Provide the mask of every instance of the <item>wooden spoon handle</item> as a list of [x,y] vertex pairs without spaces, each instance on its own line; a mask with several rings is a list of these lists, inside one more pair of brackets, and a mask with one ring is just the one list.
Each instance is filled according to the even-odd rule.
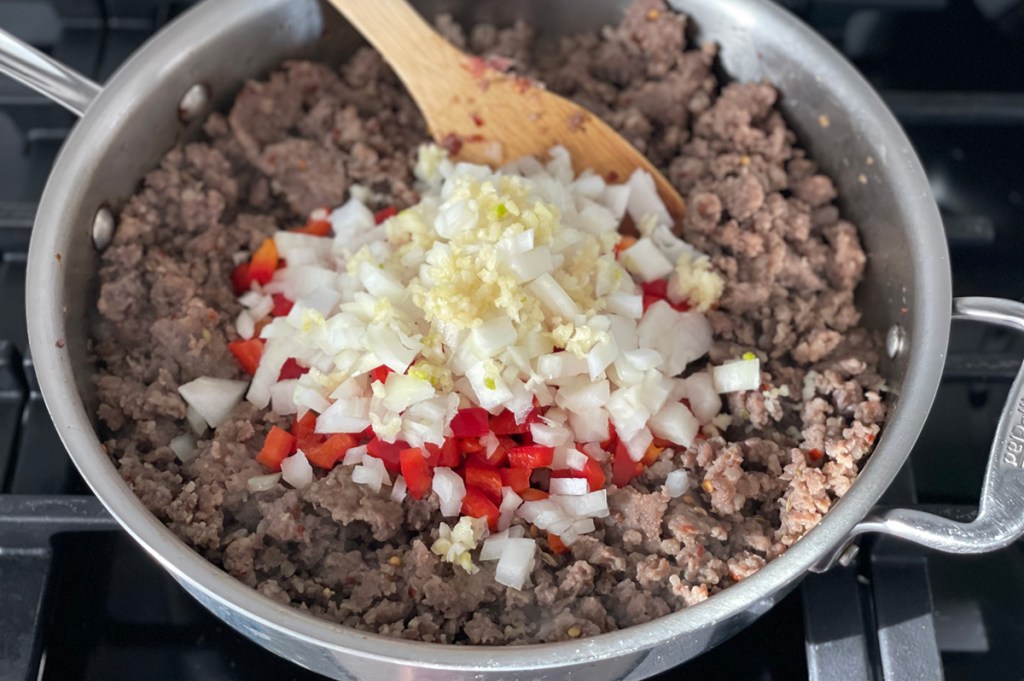
[[398,75],[429,120],[432,104],[441,99],[440,93],[450,93],[469,75],[465,73],[465,55],[445,41],[405,0],[329,0],[378,51]]

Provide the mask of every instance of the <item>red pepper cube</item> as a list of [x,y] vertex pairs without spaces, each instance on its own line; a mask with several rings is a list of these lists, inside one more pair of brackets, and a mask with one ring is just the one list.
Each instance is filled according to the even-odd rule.
[[462,503],[461,514],[476,518],[487,518],[489,527],[492,532],[497,530],[497,523],[499,515],[499,510],[497,505],[491,501],[483,491],[473,486],[467,486],[466,493]]
[[540,419],[540,411],[537,409],[532,409],[528,414],[522,423],[516,423],[515,416],[510,410],[504,410],[498,414],[490,418],[490,430],[497,435],[516,435],[530,433],[530,425]]
[[499,470],[502,486],[510,487],[514,492],[520,493],[530,487],[531,469],[523,468],[503,468]]
[[235,357],[244,371],[251,375],[255,374],[258,367],[263,350],[264,343],[261,339],[255,338],[245,340],[239,340],[230,342],[227,347]]
[[462,438],[471,437],[481,437],[487,434],[489,430],[489,414],[484,408],[466,408],[458,411],[453,418],[450,425],[454,437]]
[[280,259],[273,238],[267,238],[252,256],[249,266],[249,273],[252,280],[256,281],[262,285],[269,283],[274,273],[278,268]]
[[307,222],[305,226],[288,230],[294,233],[304,234],[321,237],[330,236],[332,229],[331,223],[327,220],[310,218]]
[[594,459],[588,457],[587,461],[582,472],[582,477],[586,478],[588,482],[588,487],[591,492],[597,491],[604,488],[606,481],[606,474],[600,463]]
[[305,454],[311,465],[327,470],[333,468],[335,464],[343,458],[346,452],[356,444],[355,438],[349,434],[337,433],[331,435],[321,444],[302,450]]
[[325,436],[316,433],[315,429],[317,417],[316,413],[309,411],[302,418],[298,418],[294,421],[290,432],[296,439],[297,447],[305,452],[317,447],[325,440]]
[[295,358],[289,358],[283,364],[278,377],[278,381],[297,379],[308,372],[310,368],[300,366]]
[[500,504],[502,496],[502,477],[498,470],[475,459],[471,459],[466,461],[464,476],[467,486],[477,487],[487,495],[495,504]]
[[273,426],[266,437],[264,444],[256,459],[270,470],[281,471],[281,462],[296,450],[296,439],[293,435],[277,426]]
[[459,438],[457,442],[458,447],[462,453],[468,454],[482,452],[484,451],[484,445],[480,442],[479,438],[473,437],[466,437],[462,438]]
[[277,293],[272,294],[273,306],[271,313],[272,317],[280,317],[287,316],[294,306],[294,302],[285,297],[283,294]]
[[518,493],[524,501],[536,501],[548,499],[549,496],[547,492],[533,488],[528,488]]
[[619,487],[625,487],[631,480],[642,472],[643,466],[642,462],[636,462],[631,459],[625,446],[622,442],[618,442],[613,459],[612,474],[612,483]]
[[375,224],[379,225],[381,224],[398,213],[397,208],[393,206],[378,210],[374,215]]
[[408,489],[409,494],[415,499],[421,499],[430,491],[432,482],[433,472],[421,449],[417,448],[405,448],[400,453],[400,468]]
[[511,467],[516,468],[524,468],[531,469],[551,466],[553,461],[554,449],[551,447],[536,445],[528,445],[514,448],[509,451],[509,462]]
[[367,444],[367,454],[380,459],[384,462],[385,468],[391,473],[399,473],[401,468],[400,459],[400,454],[402,450],[410,448],[407,442],[401,441],[397,441],[393,443],[387,443],[375,437]]
[[566,553],[570,550],[563,542],[559,536],[549,532],[547,535],[548,544],[551,552],[557,555]]
[[251,284],[253,280],[250,273],[250,265],[246,261],[236,266],[231,276],[234,293],[239,296],[250,290]]
[[372,381],[377,381],[382,383],[386,383],[387,377],[393,371],[385,365],[381,365],[371,370],[370,372]]

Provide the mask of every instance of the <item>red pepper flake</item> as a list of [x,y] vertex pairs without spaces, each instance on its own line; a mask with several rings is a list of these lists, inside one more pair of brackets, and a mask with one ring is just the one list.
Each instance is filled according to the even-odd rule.
[[568,117],[567,124],[568,129],[573,132],[583,130],[586,117],[582,111],[576,111]]
[[476,127],[482,127],[484,123],[483,119],[477,114],[477,113],[473,112],[469,114],[472,121]]
[[820,449],[814,448],[807,452],[807,456],[810,461],[815,462],[822,460],[824,456],[824,452]]
[[272,294],[273,306],[271,313],[272,316],[277,317],[287,316],[291,311],[294,305],[294,302],[285,297],[283,294],[277,293]]
[[440,142],[441,146],[447,150],[450,156],[457,156],[463,145],[463,141],[461,137],[453,133],[448,133]]
[[558,555],[566,553],[570,550],[563,542],[559,536],[549,532],[547,536],[548,545],[552,553]]
[[875,442],[876,436],[874,433],[868,433],[866,436],[866,441],[870,444]]
[[278,381],[297,379],[310,371],[309,367],[301,367],[295,358],[288,358],[283,364],[278,377]]
[[484,60],[478,56],[471,56],[464,65],[464,67],[470,74],[474,78],[481,78],[485,73],[487,66]]
[[398,213],[397,207],[390,206],[376,212],[374,216],[376,226],[381,224]]
[[606,181],[610,183],[614,183],[619,181],[620,177],[617,171],[611,170],[606,175]]

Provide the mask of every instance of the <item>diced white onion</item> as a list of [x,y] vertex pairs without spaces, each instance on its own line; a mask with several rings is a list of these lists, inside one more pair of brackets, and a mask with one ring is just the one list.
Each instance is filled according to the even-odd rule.
[[[605,517],[609,515],[607,500],[607,493],[606,489],[602,489],[581,495],[554,495],[550,498],[560,509],[573,518],[594,518]],[[527,502],[531,504],[540,502]]]
[[627,439],[623,439],[623,443],[630,459],[634,461],[640,461],[653,441],[653,436],[649,428],[643,427]]
[[193,432],[197,436],[202,436],[208,428],[208,425],[205,419],[190,405],[186,408],[186,419],[190,426]]
[[583,495],[589,493],[589,488],[587,478],[552,478],[549,483],[549,492],[553,495]]
[[368,447],[365,445],[361,445],[352,447],[346,451],[342,463],[344,465],[356,465],[362,463],[365,456],[367,456]]
[[644,170],[636,169],[626,183],[629,189],[629,196],[627,206],[627,210],[634,223],[638,225],[650,216],[654,218],[656,224],[671,225],[672,221],[668,211],[658,195],[656,185],[652,176]]
[[565,460],[566,467],[571,470],[581,471],[585,468],[587,460],[587,456],[574,447],[571,447],[567,449]]
[[499,517],[497,525],[499,530],[505,530],[510,526],[518,509],[523,501],[521,497],[509,487],[502,487],[502,500],[499,506]]
[[276,382],[271,388],[271,408],[277,415],[291,415],[298,413],[298,405],[296,405],[294,398],[295,391],[298,385],[298,379],[290,379]]
[[235,325],[236,331],[242,340],[250,340],[255,334],[255,322],[248,310],[241,310],[236,320]]
[[667,495],[672,498],[677,498],[683,495],[688,490],[690,485],[688,473],[686,470],[678,469],[670,472],[667,476],[664,486],[664,490]]
[[253,493],[266,491],[274,487],[283,475],[279,472],[250,477],[247,481],[247,487],[248,491]]
[[599,441],[594,441],[592,442],[587,442],[583,447],[585,454],[591,458],[599,462],[606,462],[610,457],[610,453],[603,449]]
[[495,581],[505,586],[519,590],[521,590],[533,568],[536,545],[535,540],[527,538],[507,538],[495,571]]
[[169,446],[182,463],[187,463],[196,457],[197,451],[195,440],[191,435],[186,433],[176,436],[170,440]]
[[755,390],[760,387],[760,363],[758,358],[733,361],[713,368],[712,373],[715,388],[720,393]]
[[385,474],[381,469],[371,465],[365,465],[376,458],[368,456],[364,458],[362,463],[353,467],[352,472],[352,480],[353,482],[365,485],[375,492],[379,492],[382,486]]
[[203,376],[178,387],[178,390],[182,397],[211,427],[215,428],[225,421],[233,409],[241,400],[246,391],[248,384],[242,381],[215,378]]
[[392,502],[401,503],[405,499],[408,489],[407,484],[403,476],[398,476],[392,489],[391,496]]
[[650,420],[648,425],[655,436],[685,447],[691,446],[700,426],[699,422],[686,406],[678,402],[668,402]]
[[360,433],[371,425],[369,417],[370,398],[343,398],[337,400],[332,404],[317,418],[315,431],[319,433]]
[[432,489],[438,496],[440,503],[440,510],[443,516],[448,517],[459,516],[463,499],[466,492],[464,480],[450,468],[439,467],[434,469],[434,474],[432,482]]
[[668,277],[674,270],[673,263],[666,258],[649,238],[641,238],[633,245],[621,252],[620,261],[629,272],[636,275],[644,282],[650,282]]
[[282,477],[288,484],[297,489],[303,488],[307,486],[312,482],[313,474],[312,468],[304,453],[300,450],[281,461],[281,473]]

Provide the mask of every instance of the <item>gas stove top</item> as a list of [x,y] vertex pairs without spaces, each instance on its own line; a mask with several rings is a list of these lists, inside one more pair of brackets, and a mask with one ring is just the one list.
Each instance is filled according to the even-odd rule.
[[[0,365],[0,681],[26,680],[309,679],[322,678],[260,649],[207,613],[117,527],[77,476],[53,428],[36,386],[25,330],[25,265],[32,220],[48,171],[74,119],[58,107],[6,79],[0,82]],[[1013,253],[1024,253],[1024,0],[784,0],[786,4],[837,45],[878,88],[906,128],[924,163],[942,211],[951,251],[955,294],[1024,298],[1024,277]],[[1017,544],[985,557],[948,557],[886,540],[868,540],[849,566],[808,577],[797,591],[734,639],[658,678],[787,680],[1024,679],[1024,544]],[[995,424],[1024,350],[1022,340],[1000,330],[956,326],[943,383],[925,430],[885,503],[922,506],[948,514],[968,515],[976,501]],[[100,82],[150,35],[192,3],[161,0],[22,0],[0,2],[0,26]]]

